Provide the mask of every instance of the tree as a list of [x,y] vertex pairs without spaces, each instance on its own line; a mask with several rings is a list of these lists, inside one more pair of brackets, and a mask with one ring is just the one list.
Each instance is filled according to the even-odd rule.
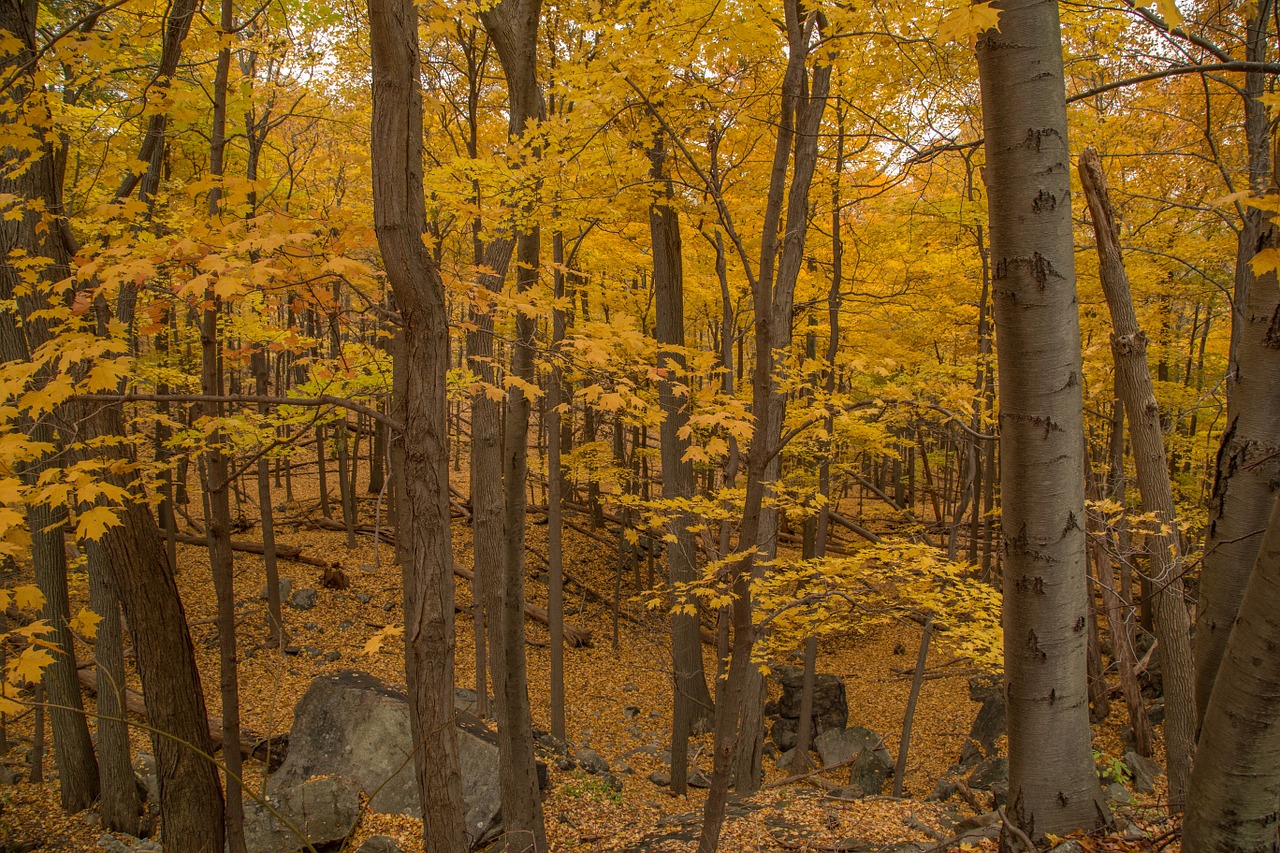
[[1136,471],[1144,510],[1155,515],[1155,528],[1147,533],[1147,546],[1152,558],[1151,584],[1154,598],[1155,626],[1161,651],[1161,670],[1165,693],[1166,722],[1164,727],[1169,783],[1169,807],[1174,814],[1182,810],[1195,742],[1195,722],[1190,622],[1184,601],[1182,544],[1161,429],[1160,411],[1147,362],[1147,336],[1138,323],[1118,240],[1118,229],[1098,153],[1089,147],[1079,157],[1079,174],[1096,233],[1101,281],[1115,327],[1111,339],[1116,366],[1116,386],[1128,417]]
[[[1190,853],[1250,853],[1276,850],[1277,803],[1280,799],[1280,709],[1274,698],[1280,688],[1280,659],[1273,652],[1280,638],[1280,500],[1276,501],[1221,662],[1219,674],[1205,714],[1198,752],[1192,772],[1187,812],[1182,835],[1182,848]],[[1254,288],[1266,287],[1255,281]]]
[[999,31],[987,30],[977,41],[985,136],[993,302],[998,361],[1005,616],[1004,637],[1009,739],[1009,818],[1033,838],[1096,826],[1109,820],[1093,767],[1086,695],[1086,565],[1084,520],[1082,370],[1073,258],[1069,158],[1058,9],[1054,0],[1006,0],[993,5],[1000,12]]
[[406,667],[414,764],[422,803],[424,844],[448,850],[467,850],[457,743],[453,728],[454,655],[453,582],[448,481],[447,422],[448,316],[439,266],[422,241],[427,229],[423,184],[423,136],[417,8],[410,0],[369,0],[373,95],[372,151],[375,227],[387,274],[400,311],[401,341],[396,357],[399,391],[395,405],[405,429],[397,441],[405,464],[396,468],[398,525],[403,556]]
[[[663,498],[676,505],[692,496],[692,466],[685,458],[689,440],[680,436],[688,421],[688,413],[675,391],[677,385],[688,385],[683,352],[685,343],[682,246],[678,211],[674,207],[672,182],[663,170],[666,151],[660,134],[654,147],[649,150],[656,196],[649,210],[649,227],[652,247],[657,339],[659,346],[659,404],[663,413],[660,434]],[[696,724],[711,720],[712,704],[703,666],[699,621],[697,615],[677,609],[672,613],[673,709],[671,784],[675,794],[685,794],[688,772],[688,741]],[[672,588],[697,579],[696,541],[692,531],[694,518],[676,506],[668,526],[667,560]]]

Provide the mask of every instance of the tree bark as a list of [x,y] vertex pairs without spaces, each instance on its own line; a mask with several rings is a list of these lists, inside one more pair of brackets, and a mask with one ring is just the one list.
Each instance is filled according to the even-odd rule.
[[90,552],[89,590],[91,609],[100,616],[94,647],[97,666],[97,737],[100,798],[98,810],[104,829],[138,836],[140,803],[131,758],[131,748],[125,714],[125,674],[119,601],[103,566],[93,557],[101,555],[96,549]]
[[[666,551],[670,584],[673,589],[697,579],[697,545],[691,529],[693,516],[677,506],[692,497],[692,464],[684,459],[689,440],[679,434],[689,419],[684,400],[676,397],[676,386],[690,384],[686,378],[682,246],[678,211],[673,207],[674,191],[663,164],[667,156],[660,134],[648,153],[655,190],[649,209],[659,374],[659,405],[664,416],[659,429],[663,499],[673,503],[666,527],[670,537]],[[704,671],[698,616],[675,608],[670,615],[673,673],[673,722],[671,752],[671,789],[677,796],[686,793],[688,770],[688,741],[698,723],[710,722],[713,706]]]
[[1220,669],[1206,712],[1192,774],[1181,848],[1188,853],[1259,853],[1276,850],[1277,805],[1280,801],[1280,657],[1274,652],[1280,641],[1280,500],[1276,500],[1221,661]]
[[[818,133],[829,90],[831,67],[826,56],[816,59],[812,71],[806,66],[812,51],[818,50],[817,18],[804,16],[797,1],[783,3],[789,52],[782,92],[781,119],[777,134],[764,222],[759,271],[753,283],[756,362],[751,383],[755,429],[747,457],[746,488],[739,545],[746,553],[731,569],[733,644],[727,676],[717,695],[714,719],[713,774],[703,813],[703,823],[698,845],[699,853],[713,853],[718,847],[732,775],[740,795],[756,789],[760,775],[761,676],[752,656],[755,640],[754,613],[751,584],[761,569],[756,559],[758,549],[767,557],[773,544],[764,533],[776,531],[776,515],[764,512],[764,497],[771,473],[775,476],[786,398],[778,392],[774,371],[774,350],[789,345],[795,285],[803,258],[809,190],[816,161]],[[780,264],[776,256],[784,198],[787,202],[787,217]],[[794,173],[787,198],[787,174],[794,143]]]
[[1087,629],[1081,349],[1076,297],[1070,204],[1070,169],[1058,9],[1054,0],[999,0],[1000,29],[981,35],[977,48],[986,141],[993,298],[999,375],[1002,524],[1004,557],[1004,640],[1009,729],[1009,818],[1033,839],[1098,826],[1109,820],[1092,759],[1086,688]]
[[1100,266],[1100,278],[1113,321],[1111,341],[1116,371],[1116,385],[1127,412],[1135,467],[1144,511],[1155,514],[1157,527],[1147,532],[1146,541],[1150,557],[1156,634],[1160,647],[1166,716],[1164,729],[1169,785],[1169,810],[1175,814],[1181,811],[1189,778],[1196,730],[1189,614],[1184,603],[1181,537],[1166,458],[1159,409],[1146,355],[1147,339],[1137,319],[1118,240],[1118,228],[1109,199],[1100,157],[1089,147],[1078,158],[1081,181],[1095,227]]
[[[489,612],[488,619],[498,621],[489,634],[493,662],[501,661],[501,671],[494,670],[495,697],[497,701],[502,806],[508,845],[543,853],[547,847],[533,748],[524,635],[524,535],[530,400],[518,384],[508,388],[500,470],[504,526],[500,550],[488,556],[499,569],[494,579],[500,584],[498,610]],[[531,142],[525,138],[527,124],[544,117],[544,106],[537,78],[537,39],[541,0],[503,0],[480,16],[498,56],[507,82],[509,110],[508,136],[513,141]],[[517,258],[515,285],[517,292],[526,293],[537,284],[541,237],[537,226],[520,228],[514,240]],[[510,374],[527,383],[534,382],[533,349],[536,321],[518,312]]]
[[[1228,401],[1227,420],[1217,457],[1202,570],[1196,628],[1196,702],[1199,715],[1204,716],[1217,678],[1217,672],[1267,520],[1266,508],[1280,489],[1280,418],[1276,418],[1276,401],[1280,399],[1280,294],[1274,272],[1253,280],[1239,333],[1237,365],[1232,393]],[[1280,230],[1272,217],[1259,232],[1255,252],[1280,246]]]
[[401,314],[402,343],[396,358],[397,407],[405,431],[396,442],[403,464],[392,471],[397,487],[398,550],[402,557],[404,597],[406,670],[415,774],[423,811],[423,843],[432,849],[468,850],[454,718],[454,586],[452,570],[447,434],[448,319],[440,270],[423,242],[426,220],[423,184],[423,113],[417,7],[409,0],[369,0],[373,101],[371,152],[373,169],[375,229],[385,268]]

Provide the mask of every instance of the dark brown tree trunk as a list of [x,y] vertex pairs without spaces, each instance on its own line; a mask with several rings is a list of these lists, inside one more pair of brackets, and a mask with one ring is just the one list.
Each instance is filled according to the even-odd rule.
[[[205,523],[217,610],[220,682],[224,744],[239,744],[239,704],[233,555],[230,540],[230,473],[221,430],[216,428],[210,435],[204,456],[207,516]],[[208,199],[210,219],[220,218],[226,134],[227,91],[231,57],[229,45],[219,50],[215,73],[213,119],[210,141],[210,173],[215,182]],[[205,292],[205,311],[201,330],[202,358],[202,392],[208,396],[222,393],[222,350],[219,328],[220,303],[211,284]],[[224,750],[226,774],[225,816],[228,853],[246,853],[242,791],[242,761],[238,749]],[[225,34],[233,31],[233,0],[221,0],[220,28]],[[216,419],[223,414],[215,405],[205,412]]]
[[90,562],[89,580],[90,608],[100,616],[94,645],[97,679],[97,739],[100,798],[98,810],[104,829],[138,836],[140,803],[131,757],[131,749],[125,713],[125,674],[119,602],[107,576],[107,567],[101,564],[101,552],[95,547],[87,549]]
[[[684,401],[675,394],[676,385],[689,386],[690,380],[685,374],[685,346],[682,246],[678,211],[673,206],[674,192],[664,164],[667,155],[660,134],[648,153],[651,164],[650,178],[655,182],[655,196],[649,208],[659,373],[659,405],[664,415],[659,429],[663,499],[675,504],[692,498],[692,464],[684,459],[689,440],[680,436],[689,418]],[[688,742],[696,725],[710,722],[713,707],[703,665],[698,615],[684,612],[677,606],[671,613],[673,680],[673,722],[671,752],[671,785],[673,793],[683,796],[686,791],[688,768]],[[666,551],[671,588],[692,582],[697,576],[697,544],[690,529],[695,521],[689,513],[674,508],[667,523],[668,541]]]
[[[498,619],[497,632],[490,628],[490,652],[495,662],[501,659],[501,672],[494,670],[499,729],[499,756],[503,818],[509,846],[543,853],[547,848],[533,748],[524,637],[524,536],[530,400],[517,384],[508,389],[500,474],[504,509],[502,551],[490,556],[500,568],[495,579],[501,586],[499,609],[489,613],[490,620]],[[537,81],[537,39],[541,0],[503,0],[480,16],[501,62],[508,87],[510,139],[523,139],[528,125],[544,116],[542,94]],[[517,261],[515,284],[517,292],[526,293],[536,285],[540,258],[540,235],[537,226],[520,231],[515,238]],[[536,320],[518,312],[510,374],[526,383],[534,382],[533,351]]]
[[1033,839],[1098,826],[1109,820],[1093,764],[1086,692],[1087,625],[1081,348],[1075,284],[1070,195],[1070,165],[1057,2],[1050,0],[997,0],[1001,29],[984,33],[977,44],[987,156],[988,212],[993,263],[992,288],[999,369],[1002,520],[1004,544],[1004,648],[1009,737],[1009,818]]
[[[268,641],[274,647],[283,649],[285,636],[283,621],[276,548],[274,536],[274,516],[268,459],[264,456],[257,461],[257,482],[268,605],[267,613]],[[257,392],[261,397],[269,393],[268,382],[267,352],[261,347],[257,347],[251,357]],[[259,414],[266,418],[270,410],[269,404],[264,403],[259,405]]]
[[454,586],[452,566],[447,434],[448,316],[440,270],[422,240],[427,229],[423,185],[423,113],[417,7],[409,0],[369,0],[373,95],[372,154],[376,232],[386,271],[401,315],[402,344],[396,355],[397,412],[404,427],[396,452],[405,463],[392,468],[397,484],[398,550],[402,557],[404,595],[406,668],[415,773],[423,811],[423,841],[431,850],[468,850],[457,742],[454,732]]
[[[560,411],[563,395],[560,363],[553,359],[547,390],[547,426],[548,564],[548,611],[550,635],[550,697],[551,735],[561,741],[566,740],[566,721],[564,667],[564,583],[562,542],[564,473],[561,454],[562,436]],[[553,238],[553,296],[557,303],[564,298],[564,266],[565,260],[563,234],[557,231]],[[552,317],[551,356],[555,360],[566,333],[566,323],[564,310],[555,306]]]

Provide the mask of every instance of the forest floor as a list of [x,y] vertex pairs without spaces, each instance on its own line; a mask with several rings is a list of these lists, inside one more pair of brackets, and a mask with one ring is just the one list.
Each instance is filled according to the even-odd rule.
[[[646,778],[664,767],[657,753],[668,744],[670,725],[670,665],[664,618],[636,600],[635,578],[624,575],[616,639],[611,605],[617,568],[614,550],[575,530],[565,529],[567,619],[593,633],[592,646],[566,649],[567,730],[571,747],[590,746],[615,765],[624,759],[635,773],[620,775],[624,788],[616,793],[579,770],[563,771],[550,762],[551,785],[543,804],[549,841],[555,851],[694,851],[704,791],[677,798]],[[369,654],[365,644],[386,627],[401,625],[401,586],[392,548],[363,534],[349,551],[343,532],[316,528],[317,500],[295,483],[296,502],[286,505],[278,495],[277,542],[303,548],[303,554],[341,562],[351,587],[339,590],[322,588],[320,567],[281,561],[279,573],[298,589],[317,589],[318,603],[307,611],[284,607],[287,632],[299,653],[287,655],[265,647],[264,569],[261,557],[238,552],[235,560],[242,726],[259,734],[285,734],[291,725],[293,706],[315,677],[352,668],[369,672],[395,686],[404,683],[401,643],[393,637]],[[946,828],[976,812],[957,797],[945,804],[922,801],[957,758],[978,707],[968,696],[967,676],[975,673],[940,642],[935,642],[915,718],[903,800],[881,795],[849,801],[830,798],[826,791],[847,777],[776,784],[789,776],[766,757],[766,788],[754,798],[737,802],[724,831],[722,851],[833,851],[867,849],[903,841],[931,842],[951,835]],[[913,624],[889,623],[823,645],[817,669],[845,679],[850,722],[876,731],[896,756],[920,632]],[[0,851],[95,851],[102,834],[91,812],[68,816],[57,807],[56,778],[41,785],[25,782],[0,788]],[[179,580],[211,714],[220,714],[215,604],[206,551],[198,546],[179,546]],[[1147,837],[1085,839],[1090,850],[1171,850],[1157,791],[1117,810]],[[535,728],[549,730],[549,636],[546,627],[530,619],[527,624],[530,697]],[[372,835],[393,835],[409,853],[422,850],[420,822],[366,812],[345,849],[352,850]],[[457,670],[458,686],[472,686],[475,657],[469,583],[458,579]],[[529,599],[545,606],[545,516],[529,515]],[[1121,755],[1122,703],[1116,702],[1111,717],[1093,730],[1101,763]],[[4,761],[23,766],[33,727],[30,714],[9,724],[9,740],[18,744]],[[465,519],[454,525],[455,560],[471,568],[471,534]],[[259,543],[256,508],[246,497],[241,516],[255,523],[232,538]],[[87,582],[82,569],[71,577],[72,611],[87,603]],[[698,739],[696,766],[710,773],[710,735]],[[251,785],[261,785],[265,766],[249,761],[245,774]],[[374,522],[374,498],[362,499],[361,522]],[[135,749],[151,752],[146,732],[135,730]],[[715,671],[715,649],[705,646],[707,670]],[[45,755],[45,778],[54,776],[52,757]]]

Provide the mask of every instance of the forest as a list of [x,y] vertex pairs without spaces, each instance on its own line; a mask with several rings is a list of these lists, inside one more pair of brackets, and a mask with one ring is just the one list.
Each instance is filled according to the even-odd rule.
[[0,0],[0,853],[110,850],[160,853],[676,852],[1280,851],[1280,5],[1274,0],[261,0]]

